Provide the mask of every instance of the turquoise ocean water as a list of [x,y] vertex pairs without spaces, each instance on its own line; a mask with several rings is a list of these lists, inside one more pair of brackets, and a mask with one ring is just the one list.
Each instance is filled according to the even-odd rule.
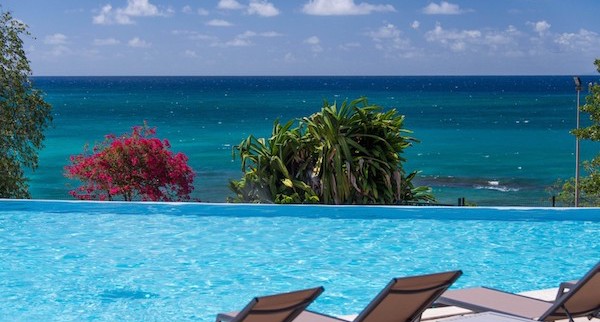
[[[420,77],[34,77],[34,84],[46,93],[46,100],[53,105],[54,124],[47,132],[46,147],[40,152],[40,168],[29,175],[32,197],[38,199],[71,199],[68,192],[77,182],[64,178],[63,173],[70,155],[82,152],[85,144],[93,145],[109,133],[121,134],[146,121],[157,129],[157,136],[171,141],[173,151],[187,153],[191,165],[197,173],[195,197],[203,201],[224,202],[230,193],[226,185],[230,179],[239,179],[241,175],[239,159],[232,159],[232,147],[250,134],[269,136],[275,119],[284,121],[309,115],[320,110],[324,98],[330,102],[367,96],[370,102],[388,108],[394,108],[406,116],[406,126],[422,142],[406,150],[406,171],[420,170],[419,183],[431,186],[439,202],[453,204],[461,197],[480,205],[503,205],[548,206],[550,195],[544,190],[558,178],[574,177],[575,168],[575,141],[568,131],[576,126],[576,94],[572,78],[567,76],[468,76],[460,77],[424,76]],[[582,144],[582,159],[589,159],[598,153],[598,144]],[[582,77],[583,83],[597,81],[596,77]],[[583,103],[587,90],[581,96]]]

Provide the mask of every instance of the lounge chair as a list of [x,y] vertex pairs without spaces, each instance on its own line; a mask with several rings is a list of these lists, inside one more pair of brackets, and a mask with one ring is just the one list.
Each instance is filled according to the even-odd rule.
[[254,298],[239,312],[221,313],[217,315],[216,322],[291,322],[311,304],[323,291],[324,287],[318,287],[309,289]]
[[587,274],[574,284],[567,285],[568,291],[559,293],[555,301],[549,302],[525,296],[484,287],[447,291],[438,299],[439,304],[457,306],[477,312],[489,311],[502,313],[531,319],[539,321],[553,321],[561,319],[568,319],[572,321],[576,317],[597,315],[600,308],[600,261]]
[[[423,312],[433,304],[436,299],[454,283],[461,275],[463,271],[452,271],[448,272],[392,279],[387,285],[365,308],[353,321],[356,322],[408,322],[419,321]],[[299,317],[307,321],[324,322],[349,321],[324,314],[309,311],[305,311]],[[295,322],[301,321],[297,319]]]

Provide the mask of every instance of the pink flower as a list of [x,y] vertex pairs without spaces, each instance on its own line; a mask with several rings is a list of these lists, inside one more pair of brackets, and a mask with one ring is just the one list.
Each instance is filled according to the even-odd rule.
[[196,173],[187,165],[188,157],[181,153],[174,154],[169,150],[170,145],[168,140],[162,140],[152,137],[156,132],[154,128],[135,126],[130,135],[123,135],[119,137],[111,134],[107,135],[105,141],[93,147],[93,154],[84,153],[70,157],[71,164],[65,167],[65,176],[81,180],[85,185],[69,192],[74,197],[80,199],[110,200],[119,195],[125,200],[130,200],[137,195],[142,200],[164,201],[183,200],[191,200],[189,195],[193,190],[193,181]]

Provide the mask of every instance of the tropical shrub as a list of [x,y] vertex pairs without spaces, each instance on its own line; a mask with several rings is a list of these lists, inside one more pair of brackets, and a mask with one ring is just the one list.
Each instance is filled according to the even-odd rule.
[[274,124],[272,135],[267,141],[263,138],[257,138],[251,135],[235,147],[241,155],[242,170],[246,172],[240,181],[230,181],[230,189],[236,193],[237,197],[228,199],[232,202],[287,203],[316,203],[320,200],[311,187],[305,183],[308,165],[306,161],[310,157],[309,145],[303,142],[299,127],[292,128],[294,122],[290,121],[282,126],[277,120]]
[[337,204],[394,204],[418,201],[434,201],[430,189],[426,187],[415,187],[412,181],[418,172],[406,174],[402,166],[405,160],[400,154],[418,140],[405,135],[411,132],[403,128],[404,116],[398,114],[396,110],[383,111],[381,107],[369,104],[365,97],[350,102],[345,101],[339,106],[325,101],[321,111],[296,122],[290,121],[283,125],[275,121],[272,134],[268,140],[251,136],[235,147],[241,156],[243,176],[240,181],[230,181],[230,188],[237,195],[229,201],[239,202],[312,203]]
[[[600,206],[600,155],[589,161],[584,161],[582,165],[585,175],[580,177],[579,184],[579,206],[586,207],[596,207]],[[557,180],[547,191],[556,197],[557,204],[561,206],[574,206],[575,202],[575,178],[570,178],[566,180]]]
[[22,36],[29,36],[28,27],[17,19],[13,18],[11,12],[0,12],[0,156],[0,198],[30,198],[29,189],[24,169],[35,170],[38,166],[38,150],[43,147],[44,131],[52,122],[51,106],[43,99],[43,93],[35,88],[30,80],[31,70],[23,45]]
[[193,181],[195,174],[187,162],[187,157],[181,153],[173,154],[170,150],[170,142],[153,137],[157,130],[145,126],[135,126],[130,136],[126,134],[119,137],[111,134],[106,136],[104,141],[93,148],[93,153],[89,153],[87,146],[82,154],[71,156],[71,164],[65,167],[65,175],[69,178],[81,180],[83,184],[70,192],[73,197],[84,200],[109,200],[121,199],[127,201],[137,200],[148,201],[188,201],[193,190]]

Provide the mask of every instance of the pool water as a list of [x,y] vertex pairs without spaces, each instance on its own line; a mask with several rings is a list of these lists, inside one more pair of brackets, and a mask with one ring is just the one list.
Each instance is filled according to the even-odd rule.
[[241,309],[252,297],[323,285],[326,291],[311,305],[312,309],[336,315],[358,313],[392,277],[462,269],[464,274],[453,287],[484,285],[515,291],[556,287],[560,281],[574,279],[582,275],[600,260],[600,209],[539,209],[360,207],[129,203],[59,202],[41,201],[0,201],[0,319],[8,321],[50,321],[213,321],[218,312]]

